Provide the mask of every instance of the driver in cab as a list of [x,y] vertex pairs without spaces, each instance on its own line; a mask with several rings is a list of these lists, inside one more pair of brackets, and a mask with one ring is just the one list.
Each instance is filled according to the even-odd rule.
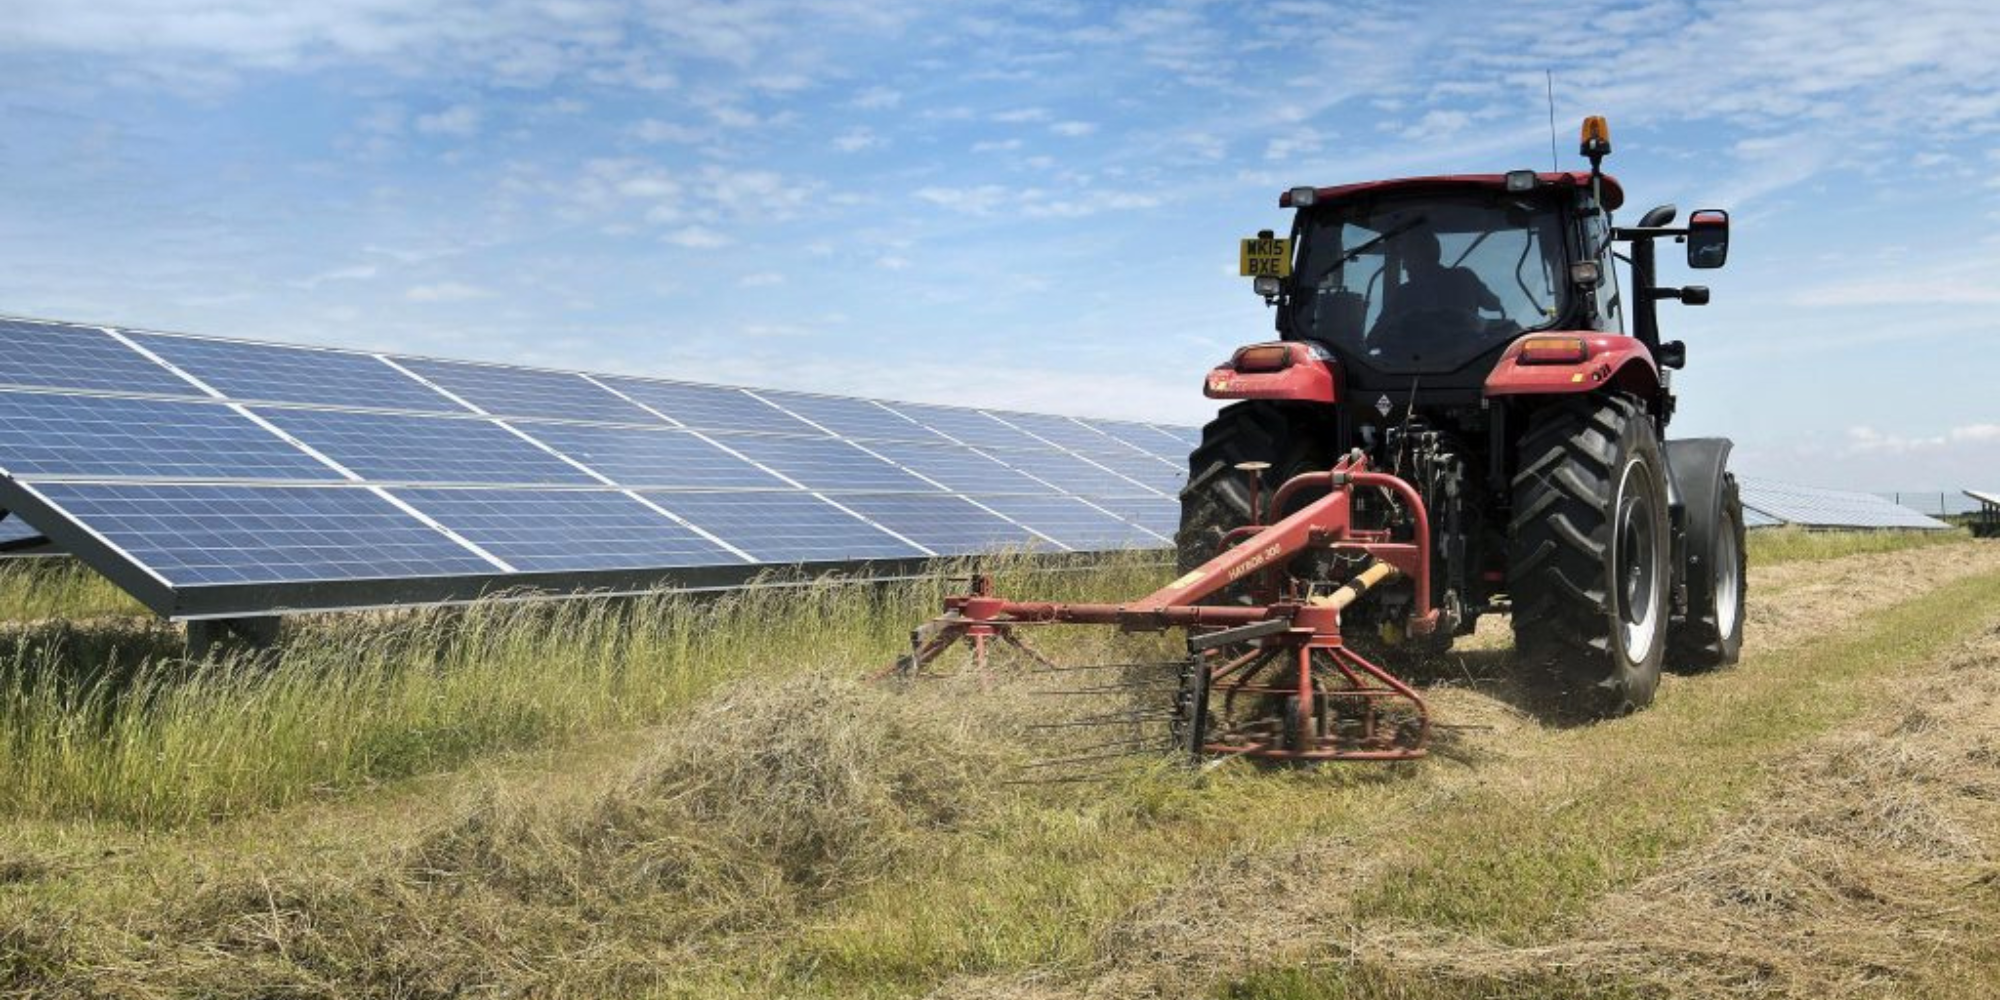
[[1384,328],[1399,325],[1420,311],[1443,310],[1471,319],[1480,311],[1502,312],[1501,301],[1470,268],[1442,265],[1440,244],[1435,233],[1426,228],[1417,228],[1401,236],[1397,242],[1405,279],[1394,291],[1390,308],[1378,326]]

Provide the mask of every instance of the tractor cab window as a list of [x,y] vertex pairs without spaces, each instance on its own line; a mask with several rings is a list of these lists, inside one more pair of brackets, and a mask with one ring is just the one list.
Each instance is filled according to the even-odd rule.
[[1563,314],[1563,232],[1558,212],[1511,196],[1471,195],[1337,203],[1311,213],[1302,225],[1295,276],[1294,329],[1376,369],[1392,372],[1449,371],[1523,332],[1550,326]]

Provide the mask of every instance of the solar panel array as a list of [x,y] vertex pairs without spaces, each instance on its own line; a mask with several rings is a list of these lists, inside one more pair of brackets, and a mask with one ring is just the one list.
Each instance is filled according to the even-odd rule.
[[1811,528],[1839,528],[1940,530],[1949,529],[1950,525],[1871,493],[1825,489],[1759,480],[1739,480],[1740,495],[1745,509],[1746,526],[1756,526],[1752,521],[1753,515],[1761,515],[1771,522]]
[[194,617],[454,599],[505,586],[634,588],[663,579],[739,582],[766,565],[913,561],[1014,547],[1061,553],[1168,546],[1176,524],[1190,428],[543,370],[25,320],[0,320],[0,504],[46,532],[164,614]]

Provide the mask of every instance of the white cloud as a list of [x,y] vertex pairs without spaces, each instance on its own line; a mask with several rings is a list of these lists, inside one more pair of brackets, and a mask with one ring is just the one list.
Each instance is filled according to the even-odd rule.
[[786,280],[783,274],[775,272],[758,272],[745,275],[737,279],[738,287],[751,288],[772,287],[784,284]]
[[466,104],[458,104],[431,114],[420,115],[415,121],[415,127],[420,133],[465,138],[478,134],[482,115],[478,109]]
[[992,115],[991,120],[1002,123],[1030,123],[1046,121],[1050,117],[1050,113],[1045,108],[1035,107],[1028,107],[999,112]]
[[696,225],[691,225],[667,234],[664,238],[667,242],[684,247],[696,249],[711,249],[730,245],[733,241],[725,235],[710,229]]
[[379,268],[371,264],[365,264],[331,269],[314,274],[292,283],[298,287],[310,290],[331,282],[369,280],[379,275]]
[[1082,121],[1070,120],[1056,123],[1050,126],[1050,131],[1057,135],[1067,137],[1080,137],[1089,135],[1097,131],[1098,126],[1094,123]]
[[895,89],[882,86],[873,86],[864,89],[856,94],[849,102],[850,107],[866,110],[881,110],[897,108],[902,102],[904,96]]
[[1020,149],[1024,143],[1019,139],[1008,139],[1006,140],[987,140],[976,142],[969,148],[972,153],[983,153],[1011,151]]
[[704,141],[711,135],[708,131],[678,123],[649,118],[637,122],[628,129],[628,134],[641,142],[655,144],[665,143],[692,144]]
[[404,297],[412,302],[431,303],[446,303],[467,301],[491,297],[494,293],[490,289],[450,281],[434,284],[414,286],[406,290]]
[[885,145],[885,140],[871,130],[865,127],[853,127],[831,140],[833,147],[841,152],[850,153],[858,152]]

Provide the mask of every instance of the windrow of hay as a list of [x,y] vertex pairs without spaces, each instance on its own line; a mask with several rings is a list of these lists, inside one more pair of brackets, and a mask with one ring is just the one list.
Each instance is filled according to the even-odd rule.
[[235,872],[208,882],[120,942],[130,956],[67,954],[46,941],[24,943],[25,963],[69,970],[45,980],[82,992],[165,992],[210,996],[304,996],[611,995],[681,983],[721,958],[754,959],[758,943],[867,885],[923,873],[1022,791],[1003,783],[1021,761],[1021,750],[999,736],[1006,725],[979,702],[894,691],[824,671],[777,684],[754,680],[729,685],[673,730],[629,774],[582,802],[557,807],[494,793],[475,796],[456,818],[399,851],[399,860],[372,874]]
[[[832,666],[858,674],[894,659],[917,615],[937,607],[951,574],[890,584],[772,579],[773,586],[703,597],[669,595],[540,603],[487,602],[460,609],[308,617],[289,623],[276,656],[242,652],[205,662],[186,662],[157,625],[96,630],[58,642],[17,642],[0,666],[0,815],[115,820],[142,826],[175,826],[277,807],[385,781],[444,770],[484,756],[661,722],[723,683],[742,677],[789,675],[809,666]],[[1047,572],[1026,558],[992,558],[987,565],[1013,587],[1070,601],[1146,592],[1165,572],[1151,553],[1134,553],[1071,572]],[[108,668],[76,669],[76,649],[98,650],[137,630]]]

